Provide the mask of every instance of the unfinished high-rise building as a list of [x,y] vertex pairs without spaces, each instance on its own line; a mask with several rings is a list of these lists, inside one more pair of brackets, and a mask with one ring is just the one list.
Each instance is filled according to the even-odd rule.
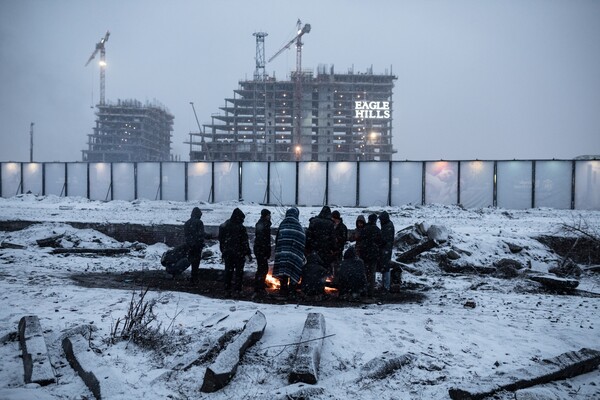
[[225,106],[220,108],[222,113],[212,116],[212,123],[203,125],[203,132],[190,133],[190,160],[270,161],[336,161],[391,160],[394,150],[392,144],[393,103],[392,99],[395,76],[391,73],[373,74],[372,69],[362,72],[335,73],[334,68],[320,65],[315,76],[312,71],[292,72],[290,80],[280,81],[259,72],[254,74],[254,79],[241,81],[232,98],[225,99]]
[[96,118],[96,124],[92,134],[88,134],[88,149],[83,151],[83,161],[92,162],[131,162],[154,161],[169,161],[171,157],[171,141],[174,118],[165,107],[156,102],[143,104],[136,100],[118,100],[116,104],[105,103],[97,105]]

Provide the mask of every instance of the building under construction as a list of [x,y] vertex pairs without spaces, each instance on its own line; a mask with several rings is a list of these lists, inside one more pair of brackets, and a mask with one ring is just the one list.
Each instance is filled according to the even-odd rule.
[[169,161],[171,157],[171,140],[174,117],[167,111],[165,107],[156,103],[149,103],[143,104],[136,100],[120,100],[115,104],[102,102],[97,106],[95,126],[93,133],[88,135],[88,150],[83,150],[83,161],[92,162],[130,162],[153,161]]
[[220,108],[224,113],[212,116],[212,123],[204,125],[204,132],[192,133],[190,160],[273,161],[328,161],[391,160],[394,150],[392,146],[392,98],[395,76],[388,73],[377,75],[370,70],[364,73],[355,73],[351,70],[344,74],[336,74],[333,67],[320,66],[315,77],[312,71],[303,70],[299,76],[295,71],[289,81],[281,81],[255,73],[255,80],[241,81],[232,98],[225,99],[226,105]]

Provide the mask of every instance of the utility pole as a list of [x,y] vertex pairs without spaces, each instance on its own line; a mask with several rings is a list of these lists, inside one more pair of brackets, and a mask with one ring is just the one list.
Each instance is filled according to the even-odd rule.
[[33,130],[34,122],[31,122],[30,125],[30,162],[33,162]]

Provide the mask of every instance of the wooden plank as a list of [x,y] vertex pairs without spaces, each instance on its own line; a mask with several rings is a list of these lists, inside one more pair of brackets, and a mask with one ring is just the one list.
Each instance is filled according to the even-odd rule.
[[50,361],[39,318],[34,315],[22,317],[19,322],[18,329],[19,339],[22,351],[22,355],[24,368],[24,379],[25,383],[36,383],[42,386],[57,382],[50,362]]
[[546,275],[541,276],[532,276],[528,279],[538,282],[551,289],[570,290],[575,289],[579,285],[579,281],[572,279],[563,278]]
[[403,263],[409,262],[413,261],[416,256],[437,246],[438,246],[438,241],[430,239],[413,247],[401,254],[396,257],[396,261]]
[[95,254],[108,256],[113,255],[125,254],[130,252],[130,249],[124,248],[106,248],[98,249],[76,248],[59,248],[51,250],[51,254]]
[[368,362],[361,368],[359,380],[367,378],[374,379],[383,379],[393,373],[397,370],[413,361],[414,357],[410,354],[399,355],[387,355],[373,359]]
[[210,366],[206,370],[203,383],[201,390],[203,392],[214,392],[226,386],[234,376],[236,372],[241,358],[247,349],[262,338],[266,325],[266,319],[263,313],[257,311],[254,315],[245,325],[240,335],[221,352]]
[[583,348],[578,351],[567,352],[553,358],[544,360],[539,364],[526,368],[518,369],[511,373],[484,378],[479,382],[468,388],[450,388],[449,393],[452,400],[460,400],[483,399],[497,392],[505,390],[510,391],[514,391],[545,383],[568,378],[589,372],[597,368],[600,363],[600,351],[586,348]]
[[289,383],[304,382],[304,383],[315,384],[318,380],[318,372],[321,354],[323,339],[326,333],[326,329],[324,317],[321,313],[309,313],[306,319],[301,337],[300,343],[297,347],[296,354],[292,363],[293,367],[289,375]]

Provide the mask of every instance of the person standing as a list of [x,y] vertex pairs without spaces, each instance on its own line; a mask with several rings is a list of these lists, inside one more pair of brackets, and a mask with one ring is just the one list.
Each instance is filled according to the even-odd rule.
[[366,225],[366,221],[364,216],[361,214],[357,216],[355,223],[355,228],[353,232],[349,236],[349,242],[355,242],[355,251],[356,255],[360,258],[359,249],[361,247],[360,243],[360,239],[362,231]]
[[202,252],[204,245],[205,234],[203,221],[201,220],[202,212],[198,207],[194,207],[191,213],[190,219],[187,220],[184,224],[184,235],[186,244],[188,247],[188,260],[190,261],[192,269],[191,272],[191,279],[192,283],[197,283],[199,276],[199,268]]
[[230,218],[219,226],[219,231],[218,235],[220,248],[225,266],[225,286],[226,295],[230,296],[232,293],[232,285],[235,274],[235,284],[233,288],[237,295],[240,295],[242,290],[243,277],[245,258],[247,257],[248,261],[252,261],[252,257],[246,228],[243,224],[245,219],[245,215],[239,208],[235,208]]
[[267,209],[263,209],[261,212],[261,216],[255,227],[255,238],[253,247],[254,253],[257,263],[257,268],[255,276],[255,293],[258,295],[264,295],[266,286],[265,281],[268,271],[268,260],[271,256],[271,212]]
[[335,243],[334,224],[331,218],[331,211],[329,206],[324,206],[317,217],[311,218],[306,234],[306,254],[309,254],[315,250],[323,262],[327,270],[331,273],[332,264],[335,258],[336,245]]
[[335,252],[334,257],[335,255],[334,262],[335,262],[334,277],[339,266],[342,261],[342,257],[344,250],[345,245],[348,239],[348,230],[342,219],[340,214],[338,210],[334,210],[331,215],[332,215],[332,220],[334,223]]
[[389,214],[384,210],[379,216],[381,226],[382,246],[381,261],[382,283],[385,290],[389,292],[391,284],[391,265],[390,265],[392,254],[395,235],[395,228],[393,223],[390,219]]
[[275,246],[275,257],[273,271],[273,276],[280,280],[280,294],[289,295],[288,291],[290,286],[295,287],[300,279],[304,262],[304,256],[306,237],[304,230],[299,221],[299,211],[295,206],[286,211],[285,217],[279,226]]
[[365,264],[367,283],[367,294],[369,297],[373,297],[375,285],[375,276],[380,261],[381,253],[382,241],[380,228],[376,225],[377,219],[377,214],[370,214],[368,217],[368,221],[364,228],[359,233],[357,240],[357,251],[359,256]]

